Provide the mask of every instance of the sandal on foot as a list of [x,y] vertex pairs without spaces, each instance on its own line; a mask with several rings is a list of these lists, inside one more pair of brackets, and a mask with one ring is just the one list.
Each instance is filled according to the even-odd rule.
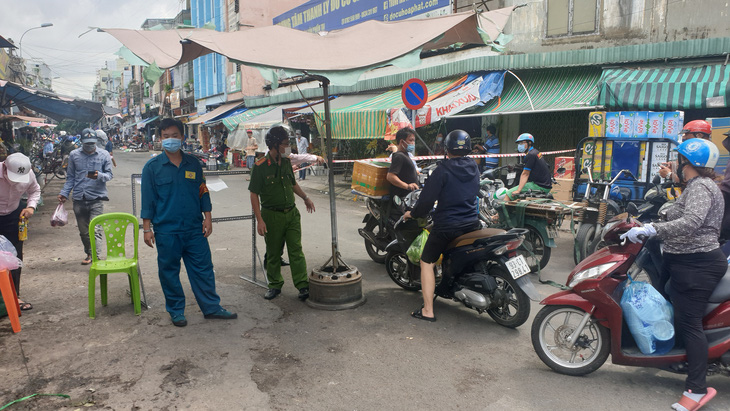
[[431,322],[435,322],[436,321],[436,317],[435,316],[431,317],[427,317],[422,315],[422,309],[418,309],[418,310],[411,313],[411,316],[418,319],[427,321]]
[[92,257],[90,255],[86,255],[88,256],[83,260],[82,260],[81,264],[84,265],[88,265],[92,263]]
[[707,392],[699,401],[695,401],[688,397],[683,395],[678,403],[673,404],[672,408],[676,410],[683,410],[694,411],[698,410],[705,405],[712,399],[714,398],[717,392],[714,388],[708,387]]
[[27,302],[21,302],[23,303],[19,303],[19,306],[21,311],[25,311],[32,310],[33,308],[32,304]]

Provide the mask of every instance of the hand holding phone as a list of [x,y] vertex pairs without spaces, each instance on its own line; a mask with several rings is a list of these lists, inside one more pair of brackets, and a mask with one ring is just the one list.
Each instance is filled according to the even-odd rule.
[[98,175],[98,171],[88,171],[87,176],[87,178],[96,179]]

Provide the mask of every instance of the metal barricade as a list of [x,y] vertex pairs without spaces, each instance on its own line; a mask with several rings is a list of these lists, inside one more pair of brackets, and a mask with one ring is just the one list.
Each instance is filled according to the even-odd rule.
[[[243,274],[238,277],[263,288],[268,288],[268,283],[265,275],[263,281],[257,278],[257,261],[263,273],[265,274],[265,270],[264,266],[257,249],[257,237],[256,220],[254,214],[246,215],[223,217],[216,217],[212,218],[212,223],[218,223],[234,221],[242,221],[250,220],[252,228],[252,247],[252,272],[250,278]],[[141,217],[138,215],[137,204],[136,183],[141,183],[142,174],[132,174],[131,178],[133,214],[139,218],[141,224]],[[241,170],[239,171],[204,171],[204,176],[220,176],[250,174],[249,170]],[[140,272],[140,281],[142,277]],[[146,297],[144,303],[146,306]]]

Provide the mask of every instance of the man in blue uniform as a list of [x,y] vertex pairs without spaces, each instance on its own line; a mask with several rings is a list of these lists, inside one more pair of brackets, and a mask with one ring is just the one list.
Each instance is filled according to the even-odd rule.
[[181,327],[188,324],[184,315],[185,297],[179,277],[181,258],[184,262],[190,283],[199,306],[206,319],[234,319],[238,316],[220,307],[220,299],[215,289],[215,280],[210,249],[207,238],[212,233],[211,200],[205,181],[202,168],[196,158],[181,151],[183,128],[181,121],[166,118],[159,124],[163,153],[148,161],[142,172],[142,203],[141,216],[143,220],[144,242],[151,247],[156,243],[158,251],[158,271],[166,302],[166,309],[170,314],[173,325]]
[[517,139],[519,153],[526,153],[524,161],[524,167],[520,179],[519,185],[507,191],[507,196],[510,200],[514,200],[513,194],[529,190],[540,192],[549,193],[552,188],[552,178],[549,167],[538,150],[534,146],[535,141],[533,136],[528,133],[523,133]]

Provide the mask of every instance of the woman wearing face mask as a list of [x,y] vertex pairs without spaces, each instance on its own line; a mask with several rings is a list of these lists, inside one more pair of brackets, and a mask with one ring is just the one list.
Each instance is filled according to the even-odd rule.
[[443,135],[440,133],[438,133],[434,144],[433,147],[433,154],[436,155],[444,155],[445,151],[443,141]]
[[[702,321],[709,298],[716,286],[727,270],[728,266],[724,253],[720,250],[718,241],[724,206],[723,196],[714,180],[715,176],[713,169],[719,157],[719,151],[712,142],[694,137],[680,144],[677,149],[679,156],[677,171],[679,179],[685,184],[685,188],[677,201],[666,210],[666,221],[633,228],[621,236],[635,242],[641,241],[638,236],[657,237],[663,241],[664,275],[670,279],[669,293],[674,308],[676,333],[686,349],[688,365],[688,376],[685,383],[685,391],[679,401],[671,407],[678,411],[696,410],[715,396],[716,391],[706,386],[708,343],[704,333]],[[659,284],[660,290],[664,288],[664,284]]]
[[521,153],[526,153],[524,160],[524,167],[520,177],[519,185],[507,191],[507,195],[510,200],[514,199],[512,194],[528,190],[546,192],[550,192],[552,188],[552,180],[550,170],[541,154],[534,146],[534,137],[528,133],[523,133],[517,138],[518,150]]
[[391,195],[397,195],[404,198],[408,193],[419,188],[418,181],[418,172],[415,163],[410,157],[415,151],[415,131],[410,128],[403,128],[396,133],[396,142],[398,150],[391,156],[391,165],[385,178],[391,183]]

